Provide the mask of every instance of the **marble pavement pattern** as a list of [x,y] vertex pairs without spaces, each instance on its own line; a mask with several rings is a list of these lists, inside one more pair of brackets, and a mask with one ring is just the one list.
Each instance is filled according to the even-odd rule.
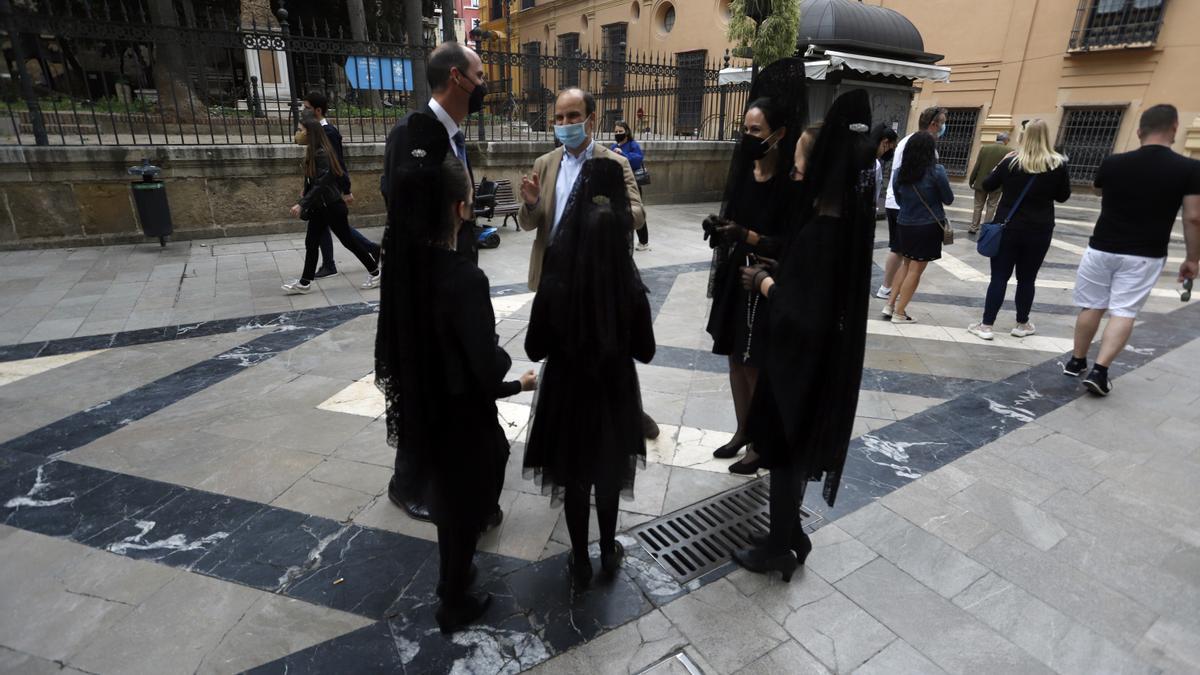
[[[0,672],[377,672],[682,672],[670,656],[682,652],[703,672],[1193,672],[1200,668],[1200,597],[1196,433],[1198,312],[1163,293],[1152,299],[1133,345],[1118,364],[1117,390],[1107,401],[1090,400],[1056,370],[1073,318],[1066,286],[1096,204],[1083,198],[1063,210],[1073,223],[1059,228],[1035,309],[1039,340],[979,343],[961,329],[979,313],[983,286],[964,269],[932,269],[913,308],[921,326],[872,325],[855,435],[837,508],[807,503],[824,517],[808,567],[789,585],[724,567],[681,587],[629,538],[630,555],[617,579],[577,594],[568,590],[563,563],[568,538],[562,516],[518,467],[530,395],[502,402],[499,413],[514,444],[504,498],[505,525],[481,540],[480,582],[497,600],[480,625],[446,640],[430,616],[437,561],[431,528],[405,518],[384,496],[391,463],[372,379],[373,291],[359,291],[344,275],[320,282],[321,294],[288,298],[274,290],[299,263],[295,237],[54,251],[0,253],[0,475],[0,566],[10,583],[0,600]],[[710,456],[734,429],[723,359],[709,354],[703,330],[708,250],[692,233],[711,205],[651,206],[653,251],[637,257],[650,290],[660,348],[654,364],[639,369],[647,408],[664,427],[618,524],[624,530],[745,483]],[[505,232],[505,243],[481,261],[492,281],[498,330],[519,374],[530,295],[521,282],[529,238]],[[981,272],[986,266],[963,251],[959,261]]]

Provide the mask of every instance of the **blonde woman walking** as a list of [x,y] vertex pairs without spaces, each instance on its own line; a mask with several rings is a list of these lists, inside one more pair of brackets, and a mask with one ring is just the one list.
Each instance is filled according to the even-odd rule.
[[996,222],[1008,221],[1003,230],[998,252],[991,259],[991,280],[987,291],[982,321],[967,328],[969,332],[984,340],[990,340],[994,338],[993,326],[1005,297],[1008,283],[1015,270],[1017,278],[1016,303],[1016,324],[1010,332],[1014,337],[1026,337],[1037,332],[1030,320],[1030,313],[1034,298],[1036,278],[1049,248],[1055,223],[1054,202],[1065,202],[1071,195],[1070,179],[1066,167],[1067,159],[1052,149],[1047,123],[1036,118],[1026,126],[1020,148],[1003,159],[981,184],[984,191],[1004,190],[996,214]]

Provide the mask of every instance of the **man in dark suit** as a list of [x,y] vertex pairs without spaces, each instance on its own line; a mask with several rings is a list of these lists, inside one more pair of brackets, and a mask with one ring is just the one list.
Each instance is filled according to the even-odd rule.
[[[349,169],[345,160],[341,132],[325,118],[329,103],[328,99],[322,92],[312,91],[303,98],[303,107],[313,112],[329,139],[333,147],[339,164],[343,170],[343,174],[338,180],[338,186],[343,195],[343,199],[347,206],[352,205],[354,200],[351,185]],[[336,266],[333,257],[333,247],[331,233],[327,231],[320,244],[322,263],[314,277],[321,278],[337,274]],[[363,235],[357,229],[350,227],[351,233],[372,256],[377,261],[380,256],[380,246]],[[366,289],[378,286],[378,277],[376,277],[361,286]]]
[[[390,131],[386,142],[381,190],[390,214],[392,199],[403,199],[404,195],[392,194],[392,179],[411,150],[409,123],[414,116],[421,115],[433,118],[440,122],[449,137],[451,150],[463,164],[474,185],[461,126],[467,115],[481,110],[487,90],[482,64],[478,54],[456,42],[442,43],[430,55],[426,72],[433,96],[427,105],[407,115]],[[402,465],[399,448],[397,452],[396,470],[389,485],[389,499],[415,519],[429,521],[428,505],[402,500],[397,490]],[[477,264],[478,259],[473,222],[469,222],[460,229],[456,250]],[[498,525],[503,517],[498,502],[504,479],[503,468],[507,461],[508,451],[498,464],[501,469],[496,478],[495,493],[497,501],[496,510],[489,523],[490,528]]]

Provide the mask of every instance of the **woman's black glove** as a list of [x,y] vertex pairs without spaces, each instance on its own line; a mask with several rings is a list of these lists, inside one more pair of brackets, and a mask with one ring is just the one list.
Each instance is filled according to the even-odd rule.
[[757,263],[751,266],[741,268],[741,284],[744,290],[755,291],[761,286],[761,281],[770,275],[763,263]]
[[730,221],[725,221],[722,225],[717,228],[717,233],[725,243],[741,243],[746,241],[748,232],[745,228]]
[[724,243],[719,235],[718,230],[726,221],[720,217],[714,214],[709,214],[702,223],[703,233],[703,239],[709,242],[710,248],[716,248]]

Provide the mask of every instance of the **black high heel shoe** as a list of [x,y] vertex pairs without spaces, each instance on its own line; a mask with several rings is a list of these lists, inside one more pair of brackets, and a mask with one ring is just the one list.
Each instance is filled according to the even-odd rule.
[[765,547],[756,547],[749,549],[744,549],[734,552],[733,559],[740,565],[749,571],[757,573],[764,574],[774,571],[780,572],[784,582],[789,582],[797,566],[797,560],[791,550],[786,550],[782,553],[772,556]]
[[480,618],[490,605],[492,598],[490,594],[484,594],[480,597],[467,594],[462,599],[451,604],[443,601],[436,612],[435,617],[440,629],[443,634],[450,634],[462,629]]
[[588,586],[593,576],[593,570],[590,558],[586,557],[580,562],[573,553],[568,556],[568,569],[574,584],[580,588],[584,588]]
[[740,460],[730,465],[728,469],[730,473],[741,475],[755,475],[759,469],[761,464],[761,458],[750,461],[744,459]]
[[[803,566],[807,557],[811,552],[813,547],[810,536],[800,528],[799,534],[793,536],[791,544],[791,549],[795,555],[799,566]],[[768,534],[755,534],[750,535],[747,539],[751,546],[757,548],[765,548],[768,540]]]
[[723,459],[727,459],[735,457],[749,442],[746,440],[741,440],[735,435],[729,442],[713,451],[714,458]]

